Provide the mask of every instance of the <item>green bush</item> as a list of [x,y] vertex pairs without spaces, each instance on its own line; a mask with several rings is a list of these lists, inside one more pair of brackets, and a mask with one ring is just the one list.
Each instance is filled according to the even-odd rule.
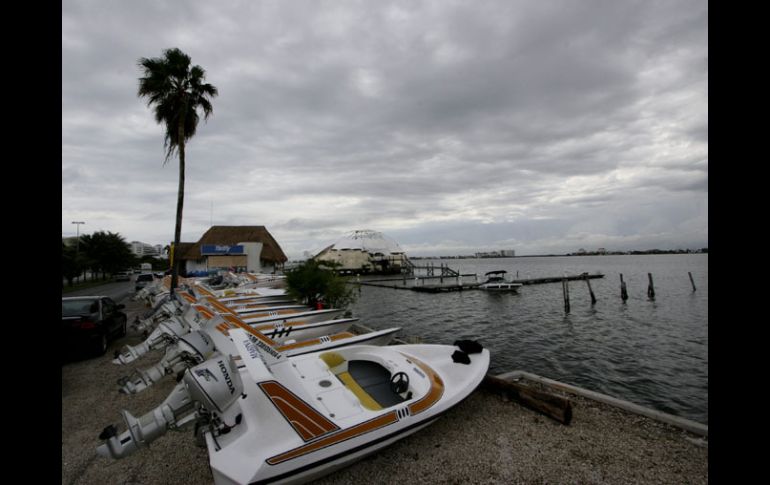
[[301,302],[314,306],[320,301],[327,307],[340,308],[344,309],[356,299],[353,290],[345,284],[345,280],[333,271],[334,263],[326,262],[320,262],[310,259],[286,273],[286,284],[289,295]]

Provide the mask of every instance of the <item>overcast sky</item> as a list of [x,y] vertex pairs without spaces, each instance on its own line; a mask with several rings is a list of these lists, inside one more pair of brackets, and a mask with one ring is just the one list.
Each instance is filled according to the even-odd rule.
[[186,151],[186,186],[182,240],[194,242],[212,225],[265,225],[291,259],[319,249],[354,229],[373,229],[392,237],[411,255],[449,255],[513,248],[518,255],[574,252],[602,247],[609,250],[698,248],[708,246],[708,6],[706,0],[358,1],[62,1],[62,236],[76,235],[72,221],[84,221],[80,234],[102,230],[120,233],[125,239],[165,245],[173,239],[179,164],[174,158],[164,166],[163,130],[137,92],[140,57],[160,57],[164,49],[178,47],[206,70],[206,81],[218,87],[213,116],[200,124]]

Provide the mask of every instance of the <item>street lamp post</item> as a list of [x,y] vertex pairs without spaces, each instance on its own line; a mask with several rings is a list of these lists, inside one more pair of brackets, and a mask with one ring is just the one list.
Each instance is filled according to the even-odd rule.
[[77,229],[76,234],[77,232],[76,241],[76,262],[78,262],[79,250],[79,227],[81,224],[85,224],[85,222],[81,221],[72,221],[72,224],[75,224]]

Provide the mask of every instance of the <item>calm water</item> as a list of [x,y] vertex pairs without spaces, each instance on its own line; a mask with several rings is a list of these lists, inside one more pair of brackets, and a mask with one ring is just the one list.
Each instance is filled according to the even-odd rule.
[[[401,326],[401,336],[418,336],[425,342],[450,344],[457,338],[478,338],[492,353],[491,373],[500,373],[513,370],[523,370],[620,398],[708,425],[708,254],[679,255],[607,256],[477,259],[419,261],[420,265],[431,261],[437,266],[443,263],[462,273],[477,274],[481,279],[486,271],[506,269],[511,277],[527,278],[601,272],[606,277],[591,280],[591,286],[598,301],[592,307],[586,282],[569,282],[571,313],[565,315],[561,283],[523,286],[518,294],[492,294],[478,290],[436,294],[364,286],[351,309],[362,323],[376,329]],[[648,272],[653,274],[656,299],[652,301],[647,298]],[[620,273],[627,284],[629,299],[624,304],[620,297]],[[697,291],[693,292],[687,271],[692,272]]]

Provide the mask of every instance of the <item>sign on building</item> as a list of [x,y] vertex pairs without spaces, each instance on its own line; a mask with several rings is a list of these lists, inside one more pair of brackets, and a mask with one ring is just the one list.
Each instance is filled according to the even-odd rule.
[[201,245],[201,256],[212,255],[244,255],[244,247],[241,245]]

